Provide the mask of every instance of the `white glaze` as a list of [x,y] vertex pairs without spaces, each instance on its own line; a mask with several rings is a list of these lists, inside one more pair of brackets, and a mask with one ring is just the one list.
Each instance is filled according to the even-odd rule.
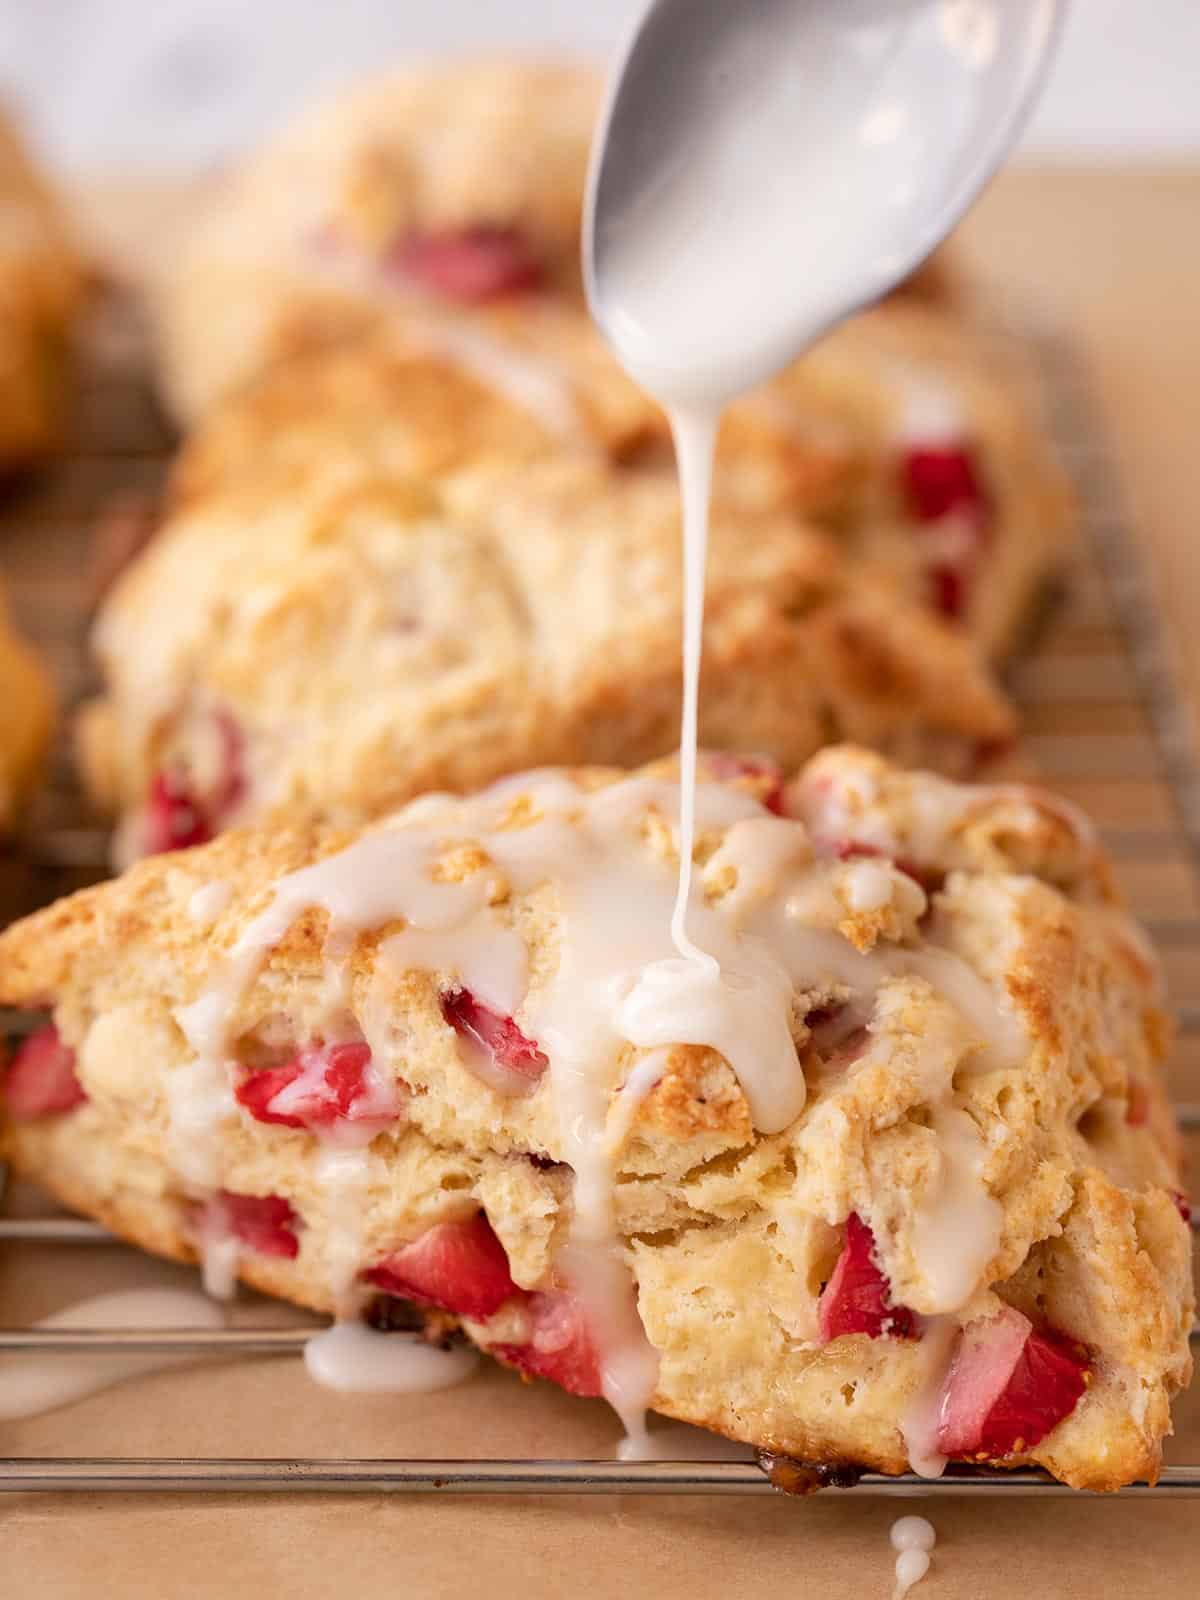
[[[48,1412],[129,1378],[197,1361],[197,1356],[152,1353],[114,1354],[58,1354],[8,1354],[0,1364],[0,1419],[13,1420]],[[112,1292],[87,1299],[33,1323],[34,1328],[53,1329],[214,1328],[222,1324],[222,1311],[213,1301],[195,1292],[169,1289],[144,1289]]]
[[890,1539],[893,1549],[898,1552],[913,1550],[931,1551],[936,1543],[936,1531],[933,1526],[926,1518],[916,1515],[905,1515],[894,1522],[890,1531]]
[[320,1386],[344,1393],[429,1393],[461,1383],[474,1374],[478,1363],[477,1353],[465,1345],[442,1349],[430,1344],[417,1335],[400,1332],[381,1333],[357,1321],[342,1321],[308,1340],[304,1347],[304,1361],[309,1377]]
[[919,1548],[911,1548],[902,1551],[896,1556],[895,1569],[896,1580],[892,1600],[902,1600],[911,1588],[926,1576],[932,1563],[929,1551]]
[[959,1328],[958,1320],[950,1314],[926,1319],[917,1349],[920,1369],[918,1384],[901,1420],[901,1432],[912,1469],[922,1477],[939,1478],[945,1468],[947,1457],[938,1450],[937,1434],[941,1399]]
[[232,883],[224,880],[216,880],[198,887],[188,900],[188,915],[202,927],[209,927],[227,909],[233,899],[234,889]]
[[937,1315],[954,1311],[967,1303],[999,1245],[1004,1208],[988,1193],[982,1177],[987,1151],[974,1121],[963,1109],[940,1104],[932,1111],[932,1130],[936,1138],[939,1169],[934,1185],[912,1212],[913,1247],[932,1294],[928,1309]]

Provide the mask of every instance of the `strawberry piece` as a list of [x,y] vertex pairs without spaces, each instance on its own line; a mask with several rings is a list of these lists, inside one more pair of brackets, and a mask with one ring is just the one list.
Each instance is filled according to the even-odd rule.
[[1087,1385],[1087,1364],[1076,1345],[1052,1329],[1036,1333],[1027,1317],[1008,1306],[997,1315],[968,1324],[960,1336],[939,1409],[938,1448],[947,1455],[998,1458],[1032,1448],[1073,1409]]
[[924,524],[935,525],[953,516],[962,538],[962,552],[954,559],[939,559],[929,566],[927,576],[932,607],[949,620],[962,619],[969,607],[975,553],[986,539],[991,508],[972,452],[964,445],[917,446],[905,453],[900,464],[903,492],[913,517]]
[[904,492],[911,511],[921,522],[935,522],[952,514],[966,515],[984,521],[989,508],[972,452],[964,445],[942,445],[938,446],[918,446],[908,450],[902,458],[901,473]]
[[235,1087],[235,1098],[258,1120],[294,1128],[328,1127],[341,1122],[386,1126],[400,1114],[400,1099],[391,1086],[381,1081],[371,1081],[367,1074],[372,1060],[370,1048],[364,1043],[310,1046],[279,1067],[247,1071]]
[[548,1060],[536,1044],[525,1036],[512,1017],[502,1017],[482,1003],[469,990],[459,989],[448,993],[442,997],[442,1015],[459,1035],[469,1039],[488,1053],[495,1064],[508,1069],[532,1083],[537,1083],[548,1064]]
[[520,1293],[510,1274],[506,1253],[482,1211],[469,1221],[439,1223],[365,1273],[367,1281],[389,1293],[478,1321],[489,1317],[508,1299]]
[[530,1327],[529,1342],[520,1345],[504,1344],[490,1347],[492,1354],[524,1373],[554,1382],[571,1394],[583,1397],[600,1397],[603,1392],[600,1359],[578,1303],[570,1293],[533,1293],[527,1305]]
[[202,1227],[218,1235],[232,1235],[249,1249],[259,1254],[294,1259],[299,1252],[299,1243],[294,1230],[299,1219],[289,1202],[281,1196],[248,1196],[223,1190],[207,1205]]
[[892,1304],[890,1284],[875,1260],[875,1240],[870,1228],[854,1212],[847,1217],[845,1243],[832,1274],[821,1295],[818,1307],[818,1329],[821,1344],[847,1334],[864,1333],[873,1338],[885,1335],[906,1338],[916,1334],[913,1315],[909,1308]]
[[1183,1221],[1190,1225],[1192,1217],[1192,1209],[1188,1198],[1180,1191],[1172,1191],[1172,1198]]
[[950,620],[960,620],[965,614],[969,604],[970,586],[967,572],[961,567],[956,567],[947,563],[940,563],[931,567],[927,574],[930,593],[930,600],[935,610],[942,616]]
[[55,1026],[48,1022],[30,1034],[19,1046],[4,1077],[4,1099],[9,1116],[15,1121],[30,1120],[71,1110],[88,1099],[75,1073],[75,1052],[62,1041]]
[[211,739],[216,778],[204,789],[198,785],[190,767],[164,767],[153,777],[145,811],[145,849],[149,855],[208,843],[245,795],[244,742],[239,728],[231,714],[223,708],[212,712],[200,725],[202,733]]
[[727,752],[702,752],[701,760],[706,776],[720,782],[733,782],[742,778],[755,779],[765,788],[759,797],[765,809],[777,815],[783,815],[783,773],[778,764],[766,758],[738,756]]
[[151,786],[146,815],[146,849],[149,854],[188,848],[210,842],[213,834],[186,777],[178,771],[163,769],[154,776]]
[[459,229],[412,236],[393,249],[387,263],[446,299],[461,304],[476,304],[537,289],[543,281],[543,266],[526,237],[517,228],[480,224]]

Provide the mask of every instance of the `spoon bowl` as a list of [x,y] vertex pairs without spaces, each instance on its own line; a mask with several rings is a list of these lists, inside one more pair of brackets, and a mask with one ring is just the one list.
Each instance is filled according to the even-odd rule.
[[593,150],[584,229],[584,269],[593,315],[626,368],[661,400],[710,406],[766,378],[834,324],[895,286],[945,237],[1009,151],[1036,97],[1060,28],[1067,0],[655,0],[640,20],[614,74]]

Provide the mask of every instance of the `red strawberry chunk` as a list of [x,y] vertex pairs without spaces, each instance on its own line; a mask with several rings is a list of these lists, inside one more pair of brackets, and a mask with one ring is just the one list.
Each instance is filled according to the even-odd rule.
[[1192,1209],[1188,1198],[1180,1191],[1172,1191],[1172,1197],[1179,1213],[1184,1222],[1190,1225],[1192,1217]]
[[221,1236],[232,1235],[249,1249],[259,1254],[293,1259],[298,1255],[299,1243],[294,1230],[299,1219],[289,1202],[281,1196],[249,1196],[221,1190],[206,1208],[201,1228]]
[[960,620],[967,611],[970,594],[970,582],[968,574],[962,566],[957,567],[946,563],[939,563],[929,568],[928,577],[931,604],[940,615],[951,620]]
[[482,224],[410,237],[393,250],[387,263],[448,300],[462,304],[476,304],[537,289],[543,281],[543,266],[527,238],[516,228]]
[[151,854],[191,847],[207,843],[213,836],[200,804],[193,793],[188,779],[180,772],[165,769],[156,774],[152,782],[146,813],[146,851]]
[[235,1097],[258,1120],[294,1128],[326,1128],[339,1123],[357,1123],[363,1131],[383,1129],[400,1115],[401,1101],[393,1086],[369,1072],[372,1060],[370,1048],[363,1042],[305,1048],[282,1066],[247,1072],[235,1087]]
[[200,720],[198,738],[206,739],[210,765],[215,768],[215,776],[205,786],[198,783],[190,767],[165,766],[152,779],[145,815],[145,849],[148,855],[208,843],[228,816],[242,800],[245,794],[244,743],[239,727],[228,710],[219,709]]
[[366,1280],[391,1294],[476,1320],[489,1318],[505,1301],[520,1293],[510,1274],[506,1253],[482,1211],[469,1221],[439,1223],[365,1273]]
[[1078,1347],[1052,1329],[1036,1333],[1027,1317],[1008,1306],[996,1316],[971,1323],[962,1331],[941,1402],[938,1429],[938,1448],[947,1455],[998,1458],[1032,1448],[1073,1409],[1087,1385],[1088,1366]]
[[875,1240],[870,1228],[854,1212],[847,1217],[845,1243],[832,1274],[821,1295],[818,1307],[818,1331],[822,1345],[845,1334],[865,1333],[872,1339],[884,1335],[906,1338],[915,1334],[913,1315],[909,1308],[892,1304],[890,1284],[875,1260]]
[[548,1064],[548,1060],[536,1044],[525,1036],[512,1017],[501,1016],[482,1003],[469,990],[459,989],[447,993],[442,999],[443,1016],[461,1037],[465,1037],[484,1050],[497,1066],[507,1068],[532,1083],[537,1083]]
[[715,751],[702,753],[702,765],[707,776],[720,782],[732,782],[744,777],[759,780],[765,786],[760,798],[764,808],[777,815],[783,815],[783,772],[776,762],[760,757],[742,757],[727,752]]
[[984,520],[988,510],[987,498],[980,481],[973,454],[966,445],[916,446],[905,452],[901,467],[903,487],[911,512],[922,522],[934,522],[953,514],[962,514]]
[[530,1296],[527,1307],[531,1333],[527,1343],[518,1345],[506,1344],[490,1347],[494,1355],[525,1373],[555,1382],[568,1392],[581,1397],[599,1397],[603,1392],[600,1358],[578,1302],[570,1293],[535,1293]]
[[75,1052],[62,1041],[55,1026],[49,1022],[34,1031],[21,1043],[4,1077],[4,1098],[9,1116],[15,1121],[31,1120],[44,1116],[66,1112],[87,1100],[87,1096],[75,1073]]
[[912,447],[901,460],[902,489],[913,517],[926,525],[937,525],[950,518],[955,519],[956,536],[952,554],[931,561],[927,574],[931,604],[940,614],[954,621],[963,617],[968,609],[978,548],[986,541],[991,507],[980,478],[973,453],[963,444]]

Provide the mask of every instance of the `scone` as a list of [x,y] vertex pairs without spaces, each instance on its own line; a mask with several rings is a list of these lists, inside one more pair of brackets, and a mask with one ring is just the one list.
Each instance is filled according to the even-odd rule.
[[187,421],[286,353],[333,342],[380,314],[419,321],[456,307],[562,292],[580,294],[579,235],[590,137],[599,102],[600,76],[586,67],[485,59],[392,70],[309,110],[232,177],[210,216],[202,220],[157,297],[160,351],[167,394],[178,416]]
[[[681,567],[677,493],[669,476],[626,474],[576,456],[487,465],[427,480],[384,474],[345,455],[283,496],[268,481],[205,499],[171,519],[117,585],[100,616],[95,639],[108,691],[84,716],[80,744],[92,797],[123,818],[120,858],[200,842],[218,830],[287,806],[361,821],[430,788],[462,792],[529,765],[648,760],[675,747],[681,689]],[[962,771],[1011,735],[1011,713],[961,636],[847,565],[834,541],[782,513],[716,506],[709,564],[700,724],[706,743],[759,749],[791,767],[834,737],[851,738]]]
[[64,1201],[151,1250],[228,1269],[266,1291],[348,1318],[375,1292],[416,1302],[438,1337],[453,1327],[518,1371],[612,1401],[635,1439],[643,1405],[803,1461],[938,1473],[946,1459],[1040,1465],[1071,1485],[1104,1490],[1157,1473],[1172,1394],[1189,1379],[1190,1244],[1162,1063],[1167,1031],[1153,956],[1116,901],[1087,823],[1033,790],[958,786],[844,747],[823,752],[788,786],[763,762],[704,758],[689,933],[705,956],[677,957],[670,935],[680,792],[671,769],[546,771],[508,780],[468,800],[430,795],[363,832],[298,825],[232,832],[203,849],[156,858],[0,934],[0,1002],[53,1012],[18,1052],[7,1076],[5,1155]]
[[0,587],[0,705],[4,706],[0,721],[0,841],[13,829],[26,796],[38,776],[53,724],[54,698],[48,675],[30,646],[17,634],[9,618],[4,592]]
[[12,125],[0,108],[0,475],[45,454],[59,439],[68,367],[68,328],[82,293],[82,277],[58,204],[34,168]]
[[[1040,427],[1036,404],[1010,352],[936,307],[892,301],[850,321],[764,388],[729,408],[716,462],[716,488],[730,503],[796,513],[835,533],[849,560],[867,564],[908,599],[965,628],[992,657],[1009,652],[1044,580],[1065,557],[1072,507],[1060,467]],[[671,441],[665,415],[622,372],[583,309],[551,302],[461,313],[443,322],[385,323],[338,348],[297,355],[212,412],[185,447],[173,480],[181,503],[250,477],[287,491],[296,479],[363,456],[403,470],[449,470],[480,455],[585,449],[631,471],[672,471]],[[438,363],[457,367],[463,384],[437,375]]]

